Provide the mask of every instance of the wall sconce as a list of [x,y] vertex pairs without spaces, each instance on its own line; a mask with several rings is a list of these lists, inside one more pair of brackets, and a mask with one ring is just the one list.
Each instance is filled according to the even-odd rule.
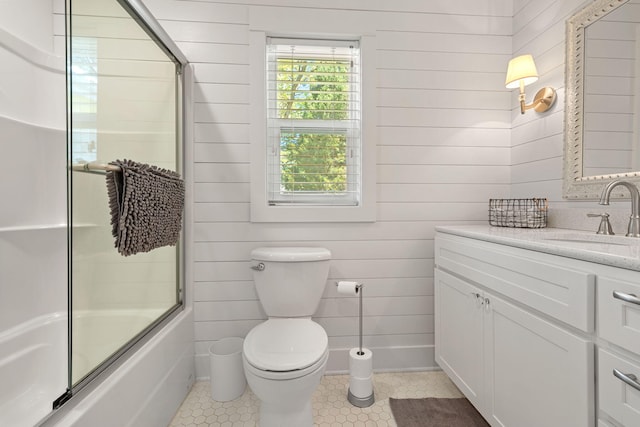
[[521,114],[524,114],[526,110],[533,108],[536,112],[544,112],[550,109],[556,101],[556,90],[550,87],[544,87],[537,92],[532,103],[527,105],[525,102],[525,94],[524,87],[538,80],[538,73],[532,56],[528,54],[513,58],[509,61],[505,84],[506,88],[512,89],[519,87],[520,91],[519,98]]

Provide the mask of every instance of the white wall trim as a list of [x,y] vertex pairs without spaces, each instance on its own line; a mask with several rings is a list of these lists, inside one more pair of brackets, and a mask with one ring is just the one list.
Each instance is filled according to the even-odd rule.
[[[434,345],[425,345],[423,346],[391,347],[379,348],[369,348],[372,352],[373,364],[374,372],[417,371],[433,370],[437,366],[435,362],[435,349]],[[330,349],[330,353],[329,360],[327,364],[326,373],[330,375],[349,373],[349,354],[350,348],[342,348],[338,349]]]
[[194,216],[194,203],[195,199],[194,192],[194,111],[194,70],[192,64],[188,64],[183,67],[182,90],[183,99],[182,103],[183,107],[182,134],[182,149],[183,177],[185,184],[185,197],[183,239],[184,244],[182,264],[183,272],[183,289],[184,291],[183,300],[184,305],[189,308],[193,307],[193,272],[194,258],[193,253],[194,243],[193,226],[195,221]]

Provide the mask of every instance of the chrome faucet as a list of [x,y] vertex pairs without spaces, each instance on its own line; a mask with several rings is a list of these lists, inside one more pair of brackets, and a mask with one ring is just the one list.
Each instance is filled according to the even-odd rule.
[[605,212],[600,214],[590,213],[587,214],[588,217],[600,217],[601,219],[598,230],[595,234],[608,235],[614,235],[611,224],[609,220],[609,214]]
[[639,214],[640,210],[640,193],[637,187],[633,184],[629,182],[620,180],[614,180],[607,185],[603,190],[599,203],[601,205],[609,205],[610,194],[614,188],[620,185],[624,186],[629,190],[631,197],[631,214],[629,222],[628,229],[626,236],[633,237],[640,237],[640,218]]

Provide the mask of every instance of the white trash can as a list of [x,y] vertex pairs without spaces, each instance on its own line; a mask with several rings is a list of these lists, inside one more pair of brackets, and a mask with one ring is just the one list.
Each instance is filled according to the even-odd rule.
[[209,348],[210,362],[210,374],[211,396],[213,400],[225,402],[236,399],[243,394],[247,383],[244,373],[242,356],[243,342],[243,338],[235,337],[221,339],[213,343]]

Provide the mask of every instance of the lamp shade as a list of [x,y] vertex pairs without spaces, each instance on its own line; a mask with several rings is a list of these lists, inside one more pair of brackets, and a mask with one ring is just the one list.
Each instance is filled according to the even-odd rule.
[[533,83],[538,80],[538,74],[532,55],[526,54],[514,58],[509,61],[505,84],[506,88],[516,88],[520,86],[521,79],[525,86]]

